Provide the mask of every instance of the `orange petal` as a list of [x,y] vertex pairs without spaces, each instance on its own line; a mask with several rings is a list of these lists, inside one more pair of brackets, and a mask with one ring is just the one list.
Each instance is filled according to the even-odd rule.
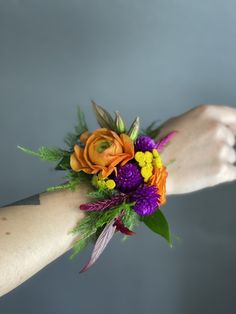
[[121,136],[120,137],[122,141],[124,148],[124,152],[132,156],[133,159],[134,157],[134,146],[133,142],[127,134],[123,133],[119,135]]
[[86,162],[87,166],[93,169],[93,165],[89,159],[88,160],[89,154],[88,150],[91,144],[92,146],[93,144],[93,143],[96,139],[95,135],[94,137],[94,131],[91,136],[87,139],[86,145],[84,149],[84,154],[83,152],[84,159]]
[[122,140],[119,135],[115,132],[114,131],[110,131],[115,140],[117,140],[122,147],[123,145],[123,144]]
[[121,166],[125,165],[126,163],[132,159],[134,158],[132,157],[131,156],[126,154],[124,157],[124,159],[121,163]]
[[164,166],[161,168],[155,167],[154,169],[154,173],[150,179],[149,182],[149,184],[154,185],[158,188],[158,192],[161,196],[160,197],[160,205],[164,205],[166,202],[166,179],[168,175],[168,173],[165,166]]
[[102,177],[105,178],[109,176],[115,169],[114,167],[110,168],[104,168],[101,173]]
[[89,174],[94,174],[98,172],[98,170],[96,170],[89,168],[82,168],[81,170]]
[[123,154],[122,155],[116,156],[115,156],[110,160],[110,164],[109,167],[114,167],[122,161],[125,157]]
[[74,153],[72,153],[70,157],[70,164],[71,168],[75,171],[80,171],[82,167],[81,163],[78,161]]
[[80,136],[80,141],[85,144],[88,138],[88,137],[92,134],[87,131],[83,132]]
[[83,149],[77,144],[75,144],[74,147],[74,152],[77,158],[80,162],[83,167],[88,167],[88,165],[85,159],[84,158],[84,149]]

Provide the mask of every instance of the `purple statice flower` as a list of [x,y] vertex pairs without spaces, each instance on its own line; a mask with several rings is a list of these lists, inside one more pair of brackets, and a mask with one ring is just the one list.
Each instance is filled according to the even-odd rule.
[[148,151],[152,152],[156,145],[155,141],[150,137],[145,135],[140,135],[137,139],[134,146],[135,146],[135,152],[139,151],[146,152],[144,151]]
[[116,188],[120,190],[122,192],[126,193],[130,192],[134,190],[142,183],[143,183],[143,178],[140,172],[140,168],[135,164],[131,163],[126,163],[125,165],[120,167],[117,171],[117,176],[112,177],[116,183]]
[[130,200],[132,201],[136,201],[135,206],[134,204],[134,209],[140,216],[149,215],[153,214],[154,213],[156,209],[158,209],[160,202],[160,194],[157,193],[157,187],[153,185],[149,186],[148,186],[144,184],[142,186],[138,187],[136,191],[131,195]]

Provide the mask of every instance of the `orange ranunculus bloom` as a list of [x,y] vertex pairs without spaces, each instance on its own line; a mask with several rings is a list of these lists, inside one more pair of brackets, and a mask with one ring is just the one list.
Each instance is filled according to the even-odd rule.
[[158,189],[157,193],[161,195],[160,198],[160,205],[164,205],[166,202],[166,179],[168,175],[168,173],[166,168],[167,167],[163,165],[161,168],[157,167],[154,167],[154,171],[152,176],[151,177],[148,182],[151,185],[155,185]]
[[71,168],[75,171],[83,171],[89,174],[95,174],[99,172],[103,178],[109,176],[114,170],[117,175],[117,170],[116,165],[120,163],[122,167],[125,164],[130,160],[134,158],[134,145],[132,141],[127,134],[123,133],[119,135],[113,131],[106,128],[97,129],[92,133],[85,132],[81,135],[80,140],[86,145],[83,149],[79,145],[75,144],[74,148],[74,152],[70,155],[70,162]]

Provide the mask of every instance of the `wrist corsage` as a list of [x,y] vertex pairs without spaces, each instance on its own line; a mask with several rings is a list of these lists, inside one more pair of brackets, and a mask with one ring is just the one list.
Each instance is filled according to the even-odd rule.
[[72,259],[91,241],[95,243],[90,259],[80,272],[88,270],[99,257],[114,234],[118,232],[123,234],[122,241],[135,234],[134,229],[141,221],[154,232],[166,239],[171,247],[172,245],[171,236],[167,220],[160,209],[166,202],[166,182],[168,174],[167,169],[162,160],[160,153],[170,141],[177,131],[173,131],[162,138],[155,140],[160,131],[161,127],[155,127],[156,120],[145,129],[140,130],[139,116],[135,119],[128,130],[123,119],[117,110],[114,118],[103,108],[92,101],[93,108],[100,128],[90,132],[83,113],[78,106],[78,124],[75,128],[74,133],[69,133],[64,140],[69,149],[42,147],[35,151],[19,146],[17,147],[25,152],[48,161],[56,162],[55,170],[63,170],[67,172],[65,184],[48,188],[47,191],[54,191],[66,189],[74,190],[80,183],[85,182],[92,188],[87,195],[91,198],[91,202],[79,205],[79,209],[86,213],[84,217],[69,233],[78,234],[78,238],[73,245],[73,254],[68,258]]

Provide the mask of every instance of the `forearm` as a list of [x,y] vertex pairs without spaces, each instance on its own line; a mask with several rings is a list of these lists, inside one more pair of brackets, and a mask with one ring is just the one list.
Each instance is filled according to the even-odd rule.
[[66,190],[58,192],[45,192],[0,209],[0,267],[1,271],[0,276],[0,296],[5,294],[25,281],[54,260],[72,248],[74,242],[79,236],[67,233],[85,216],[83,212],[78,209],[81,203],[88,202],[88,198],[86,194],[89,190],[88,186],[82,185],[74,191]]
[[[0,296],[5,294],[29,278],[58,257],[73,247],[74,240],[79,237],[68,232],[84,217],[84,213],[79,210],[79,204],[88,202],[86,195],[88,191],[88,186],[80,186],[75,192],[67,191],[44,193],[27,200],[30,204],[23,201],[21,205],[13,205],[0,209],[0,287]],[[167,165],[168,175],[166,183],[166,194],[184,194],[224,182],[235,180],[236,176],[236,168],[233,164],[236,159],[235,150],[231,147],[235,144],[236,124],[236,109],[225,106],[208,106],[204,105],[193,109],[181,115],[168,120],[162,126],[159,136],[161,138],[173,130],[179,131],[170,144],[161,153],[162,161]],[[174,163],[169,162],[174,158]]]

